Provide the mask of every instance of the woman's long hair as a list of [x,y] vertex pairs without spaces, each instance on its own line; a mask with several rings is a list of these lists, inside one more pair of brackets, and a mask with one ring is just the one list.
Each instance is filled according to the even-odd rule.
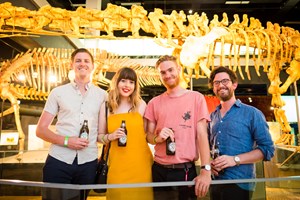
[[140,93],[140,87],[138,82],[138,78],[136,73],[133,69],[126,67],[125,67],[118,70],[112,79],[108,95],[108,105],[110,113],[114,113],[114,112],[118,107],[120,103],[121,97],[120,99],[120,94],[118,88],[118,83],[123,79],[128,79],[135,82],[135,87],[133,93],[129,96],[129,100],[131,104],[131,107],[129,111],[134,112],[138,110],[138,107],[141,100]]

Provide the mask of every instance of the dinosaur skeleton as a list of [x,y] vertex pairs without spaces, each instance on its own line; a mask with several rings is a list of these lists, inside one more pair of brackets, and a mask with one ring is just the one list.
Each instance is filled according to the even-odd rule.
[[[268,22],[265,29],[259,20],[244,14],[241,23],[238,15],[234,14],[234,21],[229,25],[227,13],[223,13],[223,18],[219,21],[216,15],[210,22],[204,12],[186,16],[183,11],[178,12],[174,11],[170,15],[166,15],[158,8],[149,13],[141,6],[132,5],[131,9],[109,4],[104,11],[79,7],[75,12],[49,6],[45,6],[36,11],[31,11],[21,7],[15,7],[7,2],[0,5],[0,37],[6,37],[36,35],[62,35],[85,38],[98,37],[115,38],[113,30],[123,30],[123,32],[131,32],[133,38],[140,38],[139,29],[154,35],[156,43],[163,46],[175,48],[173,54],[180,57],[180,61],[184,68],[181,75],[182,79],[187,82],[193,77],[200,78],[209,76],[211,70],[216,66],[220,65],[227,66],[240,74],[244,80],[244,71],[251,80],[249,66],[252,62],[258,76],[260,76],[260,68],[263,67],[263,72],[267,73],[270,83],[268,91],[272,96],[272,103],[276,119],[281,125],[283,132],[288,133],[291,129],[282,108],[284,102],[280,97],[291,84],[299,79],[300,75],[299,69],[300,55],[300,32],[288,27],[280,27],[279,24]],[[4,63],[1,69],[1,87],[3,98],[10,98],[15,114],[18,107],[15,98],[29,98],[44,99],[55,83],[45,83],[47,63],[52,63],[52,55],[58,53],[61,63],[48,68],[50,72],[55,74],[59,77],[58,82],[66,79],[67,61],[61,61],[69,56],[70,51],[52,49],[53,53],[48,49],[37,49],[37,50],[20,55],[8,64]],[[99,84],[109,84],[110,80],[105,78],[106,71],[115,70],[122,64],[129,62],[128,58],[116,58],[113,54],[97,53],[104,59],[100,59],[92,79]],[[140,74],[140,81],[142,85],[147,85],[160,82],[157,73],[150,68],[134,65],[134,69]],[[22,75],[26,77],[26,84],[30,85],[31,89],[21,86],[12,85],[11,81],[16,80],[17,75]],[[289,75],[288,79],[282,84],[279,75],[285,65],[290,67],[285,70]],[[107,35],[96,36],[90,33],[96,30],[106,32]],[[34,76],[31,66],[38,65],[39,69]],[[229,53],[225,54],[225,46],[229,46]],[[9,95],[5,95],[3,91],[10,91]],[[220,62],[216,63],[215,58],[219,58]],[[246,49],[242,56],[242,48]],[[215,51],[220,46],[220,52]],[[162,39],[167,39],[165,44]],[[100,61],[106,60],[106,64]],[[5,75],[6,70],[10,72]]]
[[[243,80],[244,78],[243,71],[240,63],[243,58],[245,64],[244,71],[246,72],[248,79],[251,79],[250,75],[249,64],[251,60],[254,64],[255,70],[258,76],[260,76],[260,66],[263,66],[263,71],[267,73],[270,84],[268,91],[272,96],[272,100],[271,104],[274,108],[275,119],[280,123],[283,133],[288,133],[292,130],[286,118],[285,111],[281,108],[286,104],[281,98],[281,94],[285,93],[290,85],[295,82],[300,78],[300,35],[298,31],[284,27],[279,27],[279,25],[268,22],[267,29],[260,28],[256,29],[248,29],[249,27],[240,28],[237,23],[228,27],[213,27],[210,32],[203,36],[198,37],[192,36],[188,36],[185,41],[179,54],[182,65],[186,67],[188,73],[187,74],[189,78],[193,77],[197,78],[203,74],[209,78],[210,72],[216,65],[213,59],[217,43],[221,44],[220,65],[225,66],[224,62],[227,58],[230,67],[234,71],[238,71]],[[290,63],[286,70],[289,76],[285,82],[281,86],[280,73],[283,69],[284,64]],[[230,51],[226,58],[224,51],[224,44],[230,44]],[[240,47],[246,47],[245,56],[240,56]],[[232,48],[234,53],[233,54],[234,63],[232,66]],[[251,55],[248,47],[254,48]]]
[[[21,155],[23,151],[25,135],[21,127],[18,99],[34,100],[38,101],[47,99],[48,95],[52,88],[69,80],[70,72],[70,59],[73,49],[38,48],[40,49],[36,49],[30,50],[25,53],[18,54],[12,61],[5,61],[1,64],[0,73],[0,95],[3,100],[8,99],[12,106],[0,114],[4,116],[14,113],[17,128],[19,135],[19,150]],[[98,49],[90,49],[90,52],[93,54],[95,62],[95,69],[92,75],[92,81],[96,84],[108,86],[110,81],[106,76],[106,72],[116,72],[121,67],[125,66],[133,68],[137,72],[141,86],[154,85],[161,85],[159,75],[153,67],[142,66],[138,63],[134,62],[128,57],[123,57]],[[48,78],[52,76],[52,81]],[[19,77],[23,77],[21,81]]]

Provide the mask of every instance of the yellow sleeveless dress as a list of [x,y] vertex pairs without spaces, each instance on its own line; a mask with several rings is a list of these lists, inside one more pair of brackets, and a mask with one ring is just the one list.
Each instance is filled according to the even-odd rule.
[[[127,147],[118,147],[118,140],[114,140],[111,144],[108,161],[109,167],[107,184],[146,183],[152,182],[151,168],[153,161],[153,157],[146,141],[143,122],[143,118],[137,111],[132,113],[127,113],[115,114],[108,116],[108,132],[111,133],[121,126],[121,120],[125,120],[127,129]],[[151,200],[153,199],[153,193],[152,188],[124,188],[120,189],[108,189],[106,195],[106,200],[138,200],[142,199]]]

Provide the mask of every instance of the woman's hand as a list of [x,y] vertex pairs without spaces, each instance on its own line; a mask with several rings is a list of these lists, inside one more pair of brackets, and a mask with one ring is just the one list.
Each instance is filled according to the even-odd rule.
[[120,128],[116,129],[113,133],[109,134],[108,133],[107,139],[110,141],[112,141],[120,138],[126,135],[125,134],[125,133],[123,128]]

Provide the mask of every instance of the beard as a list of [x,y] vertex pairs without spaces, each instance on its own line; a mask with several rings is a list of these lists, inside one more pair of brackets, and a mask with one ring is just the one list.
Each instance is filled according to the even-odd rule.
[[178,86],[180,82],[180,80],[179,76],[175,77],[168,78],[170,79],[174,79],[175,80],[171,83],[170,84],[168,79],[167,81],[162,80],[163,85],[168,89],[172,89]]
[[234,92],[233,90],[226,87],[227,88],[222,87],[224,88],[219,88],[216,93],[215,93],[218,98],[222,101],[224,102],[230,100],[233,96]]

